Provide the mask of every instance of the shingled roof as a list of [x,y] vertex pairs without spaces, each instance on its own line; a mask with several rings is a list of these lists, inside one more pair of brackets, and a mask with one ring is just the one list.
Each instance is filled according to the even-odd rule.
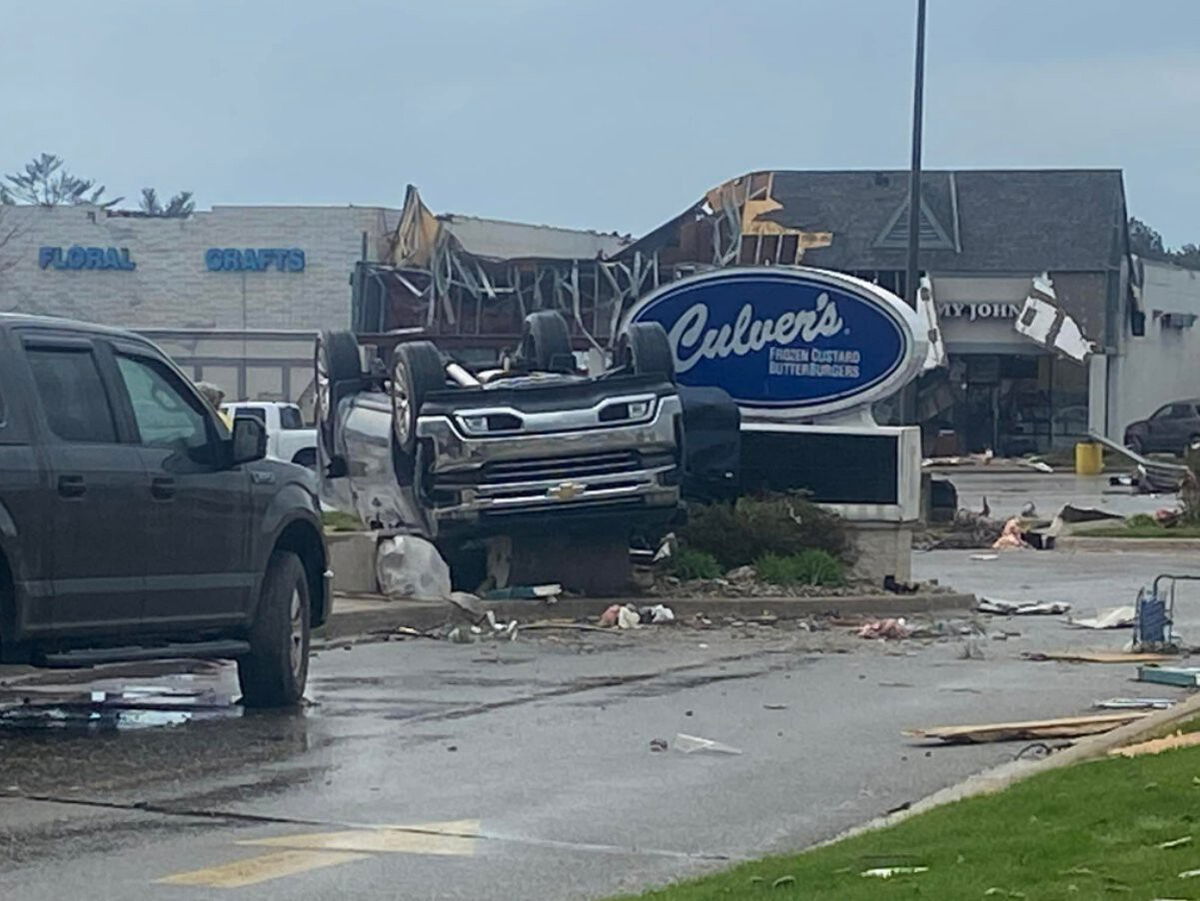
[[[922,268],[937,273],[1025,273],[1041,271],[1099,271],[1118,265],[1124,249],[1125,199],[1120,169],[1008,170],[926,170],[922,183]],[[896,238],[907,233],[908,172],[902,171],[774,171],[770,196],[782,206],[760,216],[790,228],[832,233],[831,245],[809,249],[803,257],[804,264],[846,270],[903,270],[906,260],[905,242]]]

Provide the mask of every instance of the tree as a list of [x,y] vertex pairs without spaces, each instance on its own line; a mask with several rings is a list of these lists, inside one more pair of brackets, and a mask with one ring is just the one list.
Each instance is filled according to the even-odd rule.
[[194,212],[193,191],[182,191],[171,197],[165,206],[160,202],[155,188],[143,188],[140,204],[141,212],[151,217],[172,218],[186,218]]
[[1130,250],[1140,256],[1155,259],[1166,259],[1168,255],[1161,234],[1136,217],[1131,217],[1129,221],[1129,232]]
[[77,177],[64,169],[62,158],[52,154],[43,153],[38,157],[26,164],[24,172],[3,176],[7,182],[0,191],[0,201],[7,204],[20,203],[49,207],[89,203],[108,209],[120,202],[122,197],[104,200],[105,185],[96,185],[96,180]]

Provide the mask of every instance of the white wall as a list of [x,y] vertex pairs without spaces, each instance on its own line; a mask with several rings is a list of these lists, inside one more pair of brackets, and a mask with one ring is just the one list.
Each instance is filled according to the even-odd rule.
[[1142,290],[1142,308],[1146,314],[1145,337],[1134,337],[1126,320],[1118,355],[1110,360],[1110,392],[1113,399],[1109,436],[1119,440],[1129,422],[1147,417],[1160,406],[1169,401],[1200,396],[1200,319],[1190,328],[1179,329],[1162,327],[1162,313],[1188,313],[1200,315],[1200,273],[1171,265],[1147,260],[1144,264],[1144,284]]
[[[377,208],[341,207],[219,207],[182,219],[110,217],[90,206],[48,208],[13,206],[0,208],[0,238],[15,228],[15,235],[0,251],[0,311],[61,316],[132,328],[301,329],[348,328],[350,319],[350,273],[361,252],[362,232],[369,232],[371,255],[378,253],[378,243],[397,223],[399,211]],[[211,248],[299,248],[306,254],[304,271],[208,271],[204,252]],[[39,266],[40,246],[68,247],[72,245],[126,248],[136,267],[133,271],[97,269],[61,270]]]

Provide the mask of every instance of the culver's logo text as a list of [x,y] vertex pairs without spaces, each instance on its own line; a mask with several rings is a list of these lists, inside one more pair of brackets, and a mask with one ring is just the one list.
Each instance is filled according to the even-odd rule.
[[684,312],[667,332],[675,359],[677,373],[687,372],[703,359],[727,358],[731,355],[741,357],[771,345],[786,347],[798,339],[811,342],[820,337],[833,337],[843,332],[844,324],[836,305],[825,291],[817,296],[814,309],[783,312],[776,318],[755,319],[753,304],[744,303],[732,324],[726,323],[717,328],[707,328],[710,307],[704,302],[696,302]]

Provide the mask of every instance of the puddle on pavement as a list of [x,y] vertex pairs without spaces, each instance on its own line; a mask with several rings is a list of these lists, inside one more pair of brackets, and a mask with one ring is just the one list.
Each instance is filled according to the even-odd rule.
[[200,720],[241,717],[242,709],[230,695],[208,689],[194,690],[147,686],[127,686],[119,690],[65,690],[61,687],[50,688],[38,687],[11,693],[10,700],[0,696],[0,731],[61,731],[83,733],[103,733],[174,726]]

